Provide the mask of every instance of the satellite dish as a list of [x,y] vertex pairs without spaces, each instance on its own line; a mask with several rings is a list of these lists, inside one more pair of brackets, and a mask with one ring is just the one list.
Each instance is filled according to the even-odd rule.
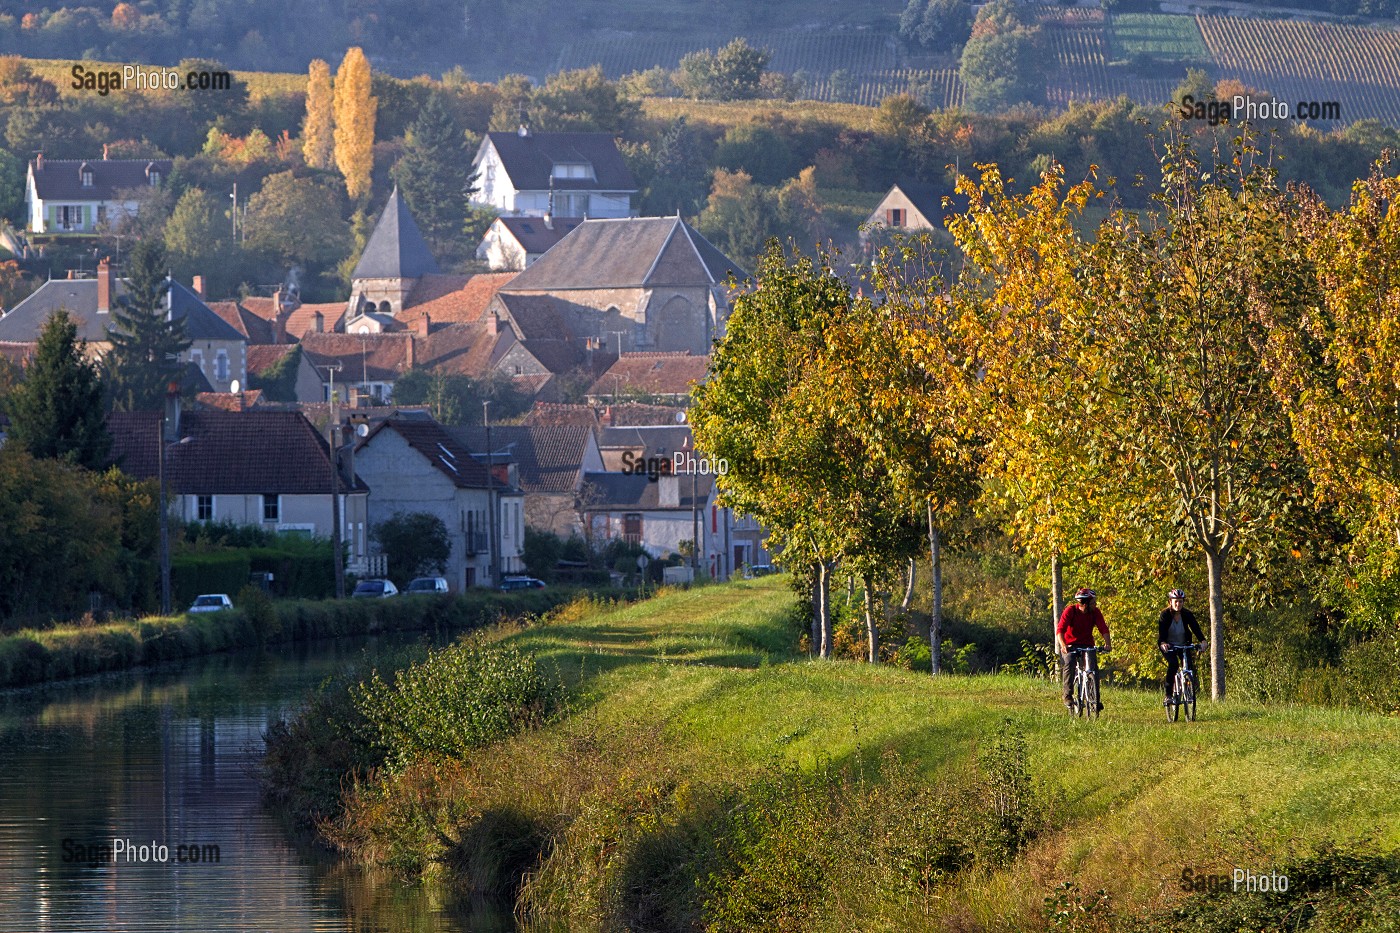
[[687,417],[685,412],[681,411],[676,413],[675,419],[678,424],[683,424],[687,422]]
[[238,394],[241,390],[241,385],[239,380],[233,379],[230,385],[230,392],[233,394]]
[[362,438],[366,437],[369,432],[369,428],[367,423],[362,421],[355,425],[355,431],[356,435]]

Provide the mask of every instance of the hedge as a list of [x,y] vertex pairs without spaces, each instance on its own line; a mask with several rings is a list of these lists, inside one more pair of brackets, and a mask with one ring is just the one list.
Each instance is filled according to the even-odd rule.
[[[67,626],[40,631],[26,630],[0,637],[0,687],[11,687],[123,669],[159,661],[188,658],[220,651],[258,646],[260,633],[241,609],[228,611],[143,619],[89,627]],[[567,587],[502,593],[486,590],[466,594],[369,599],[280,601],[270,604],[277,618],[265,640],[269,643],[402,631],[467,629],[487,625],[503,619],[541,613],[575,597],[579,591]]]

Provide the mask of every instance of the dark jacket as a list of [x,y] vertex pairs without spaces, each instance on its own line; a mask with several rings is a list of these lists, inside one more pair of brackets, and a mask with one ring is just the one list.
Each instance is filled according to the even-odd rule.
[[[1204,636],[1194,616],[1189,609],[1183,607],[1181,611],[1182,618],[1188,637],[1193,636],[1195,642],[1204,641]],[[1169,643],[1168,633],[1174,614],[1173,610],[1169,607],[1163,610],[1159,618],[1158,644]]]

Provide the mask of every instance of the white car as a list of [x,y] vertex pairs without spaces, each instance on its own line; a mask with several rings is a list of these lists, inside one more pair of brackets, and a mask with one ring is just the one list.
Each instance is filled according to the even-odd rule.
[[229,596],[225,594],[206,594],[198,596],[189,609],[189,613],[215,612],[232,609],[233,605]]

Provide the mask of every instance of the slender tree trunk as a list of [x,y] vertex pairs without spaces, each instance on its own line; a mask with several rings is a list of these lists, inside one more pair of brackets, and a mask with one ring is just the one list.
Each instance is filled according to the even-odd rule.
[[830,659],[832,650],[832,633],[830,603],[830,584],[832,565],[823,560],[819,565],[818,591],[819,595],[819,611],[818,622],[820,627],[819,648],[819,656],[824,659]]
[[822,604],[822,577],[824,573],[824,566],[821,562],[817,562],[812,566],[816,572],[811,595],[811,605],[812,613],[809,626],[810,634],[810,652],[820,655],[822,648],[821,634]]
[[931,503],[928,510],[929,523],[929,540],[931,563],[932,591],[932,599],[929,636],[931,653],[931,674],[936,675],[941,673],[942,582],[941,561],[941,544],[939,532],[934,523]]
[[908,567],[906,591],[900,607],[901,611],[907,613],[911,607],[915,592],[916,586],[916,560],[912,556],[908,561]]
[[[1064,610],[1064,598],[1063,567],[1059,550],[1052,552],[1051,561],[1052,627],[1050,644],[1053,650],[1056,644],[1058,621]],[[1057,668],[1061,662],[1059,651],[1054,651],[1057,661],[1055,674],[1063,676]]]
[[879,662],[879,635],[875,615],[873,580],[873,576],[868,573],[862,575],[862,582],[864,590],[864,609],[867,628],[869,652],[868,657],[869,662],[873,664]]
[[1225,699],[1226,689],[1223,627],[1223,578],[1225,570],[1225,554],[1208,550],[1206,553],[1208,578],[1210,622],[1211,693],[1212,701]]
[[847,584],[846,604],[849,609],[854,601],[854,593],[855,581],[854,574],[849,574],[847,578]]

